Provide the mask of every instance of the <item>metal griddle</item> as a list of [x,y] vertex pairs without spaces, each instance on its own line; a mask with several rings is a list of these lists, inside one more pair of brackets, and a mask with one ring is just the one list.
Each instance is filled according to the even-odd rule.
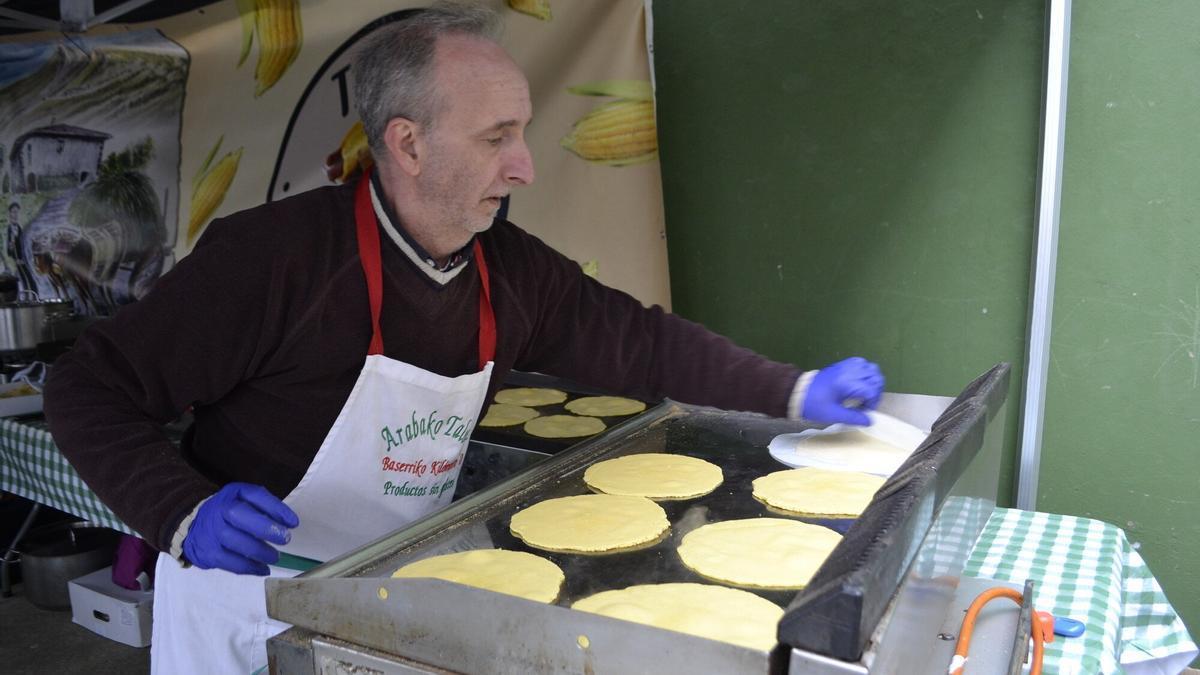
[[[668,403],[661,405],[626,428],[618,427],[573,451],[559,463],[548,460],[540,476],[517,478],[513,495],[473,508],[457,507],[463,513],[454,526],[408,542],[402,542],[385,557],[363,562],[351,575],[370,575],[376,571],[389,573],[407,563],[447,549],[454,549],[462,531],[484,527],[494,548],[529,552],[545,557],[562,568],[567,578],[559,605],[565,606],[596,592],[638,584],[686,581],[708,583],[701,577],[684,567],[675,551],[682,536],[703,524],[736,519],[768,516],[803,520],[846,532],[854,520],[794,518],[771,512],[751,496],[751,480],[771,472],[786,469],[761,449],[775,435],[797,430],[797,423]],[[529,547],[508,531],[512,513],[547,499],[590,493],[582,478],[585,468],[596,461],[649,451],[682,454],[709,461],[721,467],[725,481],[711,494],[688,500],[659,502],[672,525],[670,537],[648,549],[612,554],[585,555],[549,552]],[[783,607],[796,592],[754,591]],[[478,531],[467,540],[479,541]]]
[[[327,672],[320,663],[368,666],[379,672],[669,672],[866,672],[865,668],[818,670],[798,653],[842,663],[870,658],[889,623],[884,615],[901,593],[905,572],[915,560],[944,500],[962,485],[956,478],[970,466],[980,443],[975,431],[995,415],[967,389],[949,408],[950,423],[970,422],[972,433],[936,433],[885,486],[861,520],[795,518],[847,534],[805,592],[751,591],[789,610],[780,624],[780,644],[770,653],[571,610],[570,603],[597,592],[645,583],[708,582],[683,566],[675,550],[682,535],[706,523],[760,516],[788,517],[772,511],[751,496],[751,480],[784,468],[764,450],[772,437],[807,428],[797,422],[665,402],[413,524],[292,579],[267,579],[268,614],[295,627],[268,642],[273,672]],[[514,512],[546,499],[588,493],[581,474],[595,461],[643,452],[678,452],[720,465],[726,480],[711,494],[694,499],[661,502],[671,523],[670,537],[646,550],[603,555],[562,554],[532,549],[510,534],[507,527]],[[499,548],[536,553],[558,564],[567,577],[557,603],[548,605],[437,580],[389,578],[392,572],[408,562],[437,554],[476,548]],[[985,523],[995,496],[995,475],[991,476],[991,501],[973,520]],[[827,638],[843,653],[821,653]],[[837,600],[847,593],[859,600],[848,604]],[[944,466],[941,483],[928,479]],[[846,625],[813,627],[811,621]],[[908,490],[917,497],[898,501]],[[849,578],[858,586],[837,585]]]
[[[525,432],[522,424],[505,427],[477,427],[472,434],[472,440],[483,443],[549,454],[556,454],[579,443],[583,438],[546,438],[534,436]],[[566,393],[568,398],[561,403],[534,407],[541,416],[565,414],[574,415],[564,407],[572,401],[584,397],[613,395],[604,391],[568,380],[537,373],[511,371],[505,379],[503,389],[526,387],[556,389]],[[629,415],[599,417],[608,428],[629,420]],[[657,405],[662,401],[640,398],[648,409]]]

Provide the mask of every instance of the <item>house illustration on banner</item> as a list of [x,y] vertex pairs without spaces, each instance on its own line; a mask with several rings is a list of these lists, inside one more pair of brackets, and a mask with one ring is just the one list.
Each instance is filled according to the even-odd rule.
[[64,124],[55,124],[34,129],[23,134],[14,141],[10,156],[13,192],[34,192],[74,187],[94,180],[99,167],[105,141],[111,138],[110,134]]

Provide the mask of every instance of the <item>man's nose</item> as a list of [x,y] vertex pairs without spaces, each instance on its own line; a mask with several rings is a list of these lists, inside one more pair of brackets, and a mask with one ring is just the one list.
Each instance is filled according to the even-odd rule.
[[513,149],[504,167],[504,178],[509,184],[524,185],[531,184],[535,178],[532,156],[523,139]]

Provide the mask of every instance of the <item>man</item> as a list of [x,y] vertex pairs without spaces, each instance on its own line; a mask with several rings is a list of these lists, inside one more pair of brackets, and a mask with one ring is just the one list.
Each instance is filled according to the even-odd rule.
[[19,289],[36,291],[37,287],[29,268],[25,255],[24,236],[20,221],[20,203],[12,202],[8,209],[8,222],[6,246],[6,252],[13,261],[18,273]]
[[[352,185],[320,189],[215,221],[193,251],[144,299],[90,330],[55,367],[46,392],[46,410],[56,441],[92,488],[159,551],[152,657],[156,672],[249,672],[265,663],[264,640],[285,626],[266,618],[261,575],[290,573],[275,566],[280,551],[323,561],[384,534],[449,502],[454,475],[418,476],[402,467],[460,460],[480,408],[512,368],[549,373],[617,392],[832,422],[868,423],[849,398],[871,409],[883,391],[878,367],[857,358],[809,374],[759,356],[697,326],[584,277],[579,266],[494,214],[508,192],[535,179],[524,133],[532,114],[526,78],[492,37],[495,17],[487,10],[440,5],[373,33],[354,62],[356,103],[376,159],[376,172]],[[190,405],[197,421],[179,453],[159,428]],[[392,435],[411,421],[446,433]]]

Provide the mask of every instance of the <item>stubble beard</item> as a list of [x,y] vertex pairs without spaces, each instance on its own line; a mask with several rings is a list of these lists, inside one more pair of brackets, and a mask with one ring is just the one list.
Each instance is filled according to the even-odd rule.
[[432,170],[427,173],[423,191],[426,201],[430,206],[430,216],[432,221],[445,232],[457,230],[477,234],[485,231],[491,227],[498,208],[484,214],[481,209],[480,195],[474,195],[474,201],[468,201],[471,197],[470,192],[474,189],[461,177],[468,174],[464,167],[453,164],[442,157],[434,156],[429,164]]

